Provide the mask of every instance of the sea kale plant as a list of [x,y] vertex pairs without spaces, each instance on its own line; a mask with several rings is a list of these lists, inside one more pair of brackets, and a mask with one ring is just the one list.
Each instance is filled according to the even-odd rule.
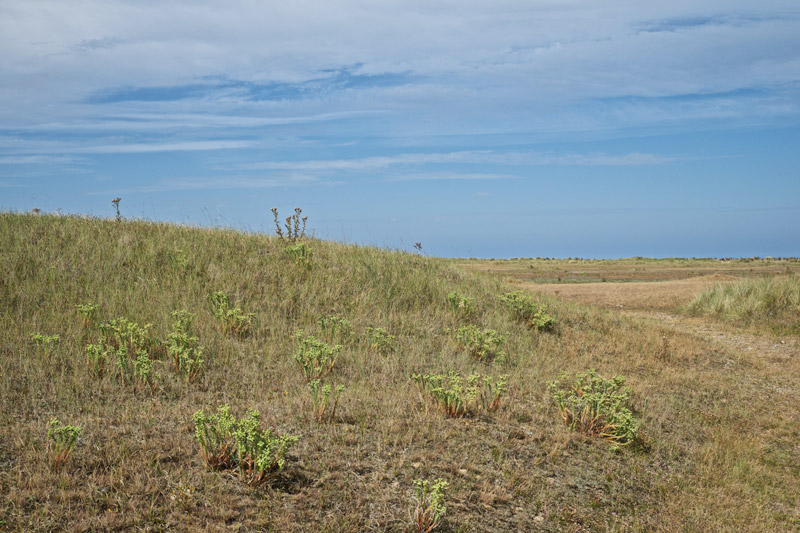
[[445,498],[449,483],[438,477],[435,481],[431,482],[429,480],[417,479],[413,480],[413,484],[415,491],[415,508],[413,516],[413,526],[418,533],[429,533],[433,531],[441,524],[442,520],[446,513]]
[[625,446],[636,442],[639,437],[639,425],[633,416],[630,404],[630,391],[624,387],[625,377],[615,376],[610,379],[605,379],[592,370],[575,375],[575,379],[570,382],[568,374],[562,374],[561,381],[549,382],[549,388],[559,408],[565,424],[572,430],[594,435],[606,440],[615,446]]
[[99,329],[105,340],[105,344],[111,345],[115,348],[125,348],[129,354],[135,354],[142,350],[149,351],[154,347],[156,343],[150,334],[151,324],[149,323],[142,326],[123,317],[98,324]]
[[80,304],[76,305],[77,310],[83,318],[83,323],[85,328],[90,328],[93,323],[95,319],[98,308],[98,305],[92,302],[88,302],[84,304]]
[[177,372],[190,382],[197,378],[203,367],[204,362],[203,355],[203,347],[199,343],[197,337],[191,336],[190,331],[195,315],[185,310],[180,310],[172,312],[173,322],[173,331],[167,335],[167,351],[173,362],[173,366]]
[[302,331],[296,331],[295,336],[298,342],[298,348],[294,357],[297,362],[301,367],[305,378],[307,382],[319,379],[330,373],[336,362],[343,347],[342,345],[329,345],[309,335],[305,335]]
[[528,295],[521,291],[516,292],[506,293],[499,296],[500,301],[506,307],[513,317],[525,323],[532,328],[541,331],[549,331],[555,326],[555,319],[547,313],[544,305],[538,304],[532,301]]
[[249,332],[255,317],[255,313],[244,313],[240,307],[231,307],[230,298],[224,291],[217,291],[207,296],[211,305],[213,314],[223,332],[229,335],[240,337],[245,337]]
[[229,406],[220,406],[216,414],[208,416],[201,410],[194,413],[195,437],[201,447],[201,453],[207,465],[214,470],[228,470],[238,476],[242,482],[255,488],[269,482],[282,471],[285,465],[285,456],[289,449],[299,440],[299,436],[273,434],[270,429],[261,430],[259,411],[248,411],[245,417],[238,420],[230,414]]
[[78,438],[82,432],[82,428],[78,426],[62,425],[60,421],[56,418],[52,418],[49,422],[47,451],[52,471],[59,472],[71,454],[74,448]]
[[335,415],[339,398],[345,389],[345,385],[337,385],[334,390],[331,385],[326,383],[324,384],[318,379],[308,382],[312,395],[313,411],[315,419],[318,423],[328,423],[332,422]]
[[350,338],[354,332],[352,325],[347,319],[334,315],[330,315],[326,316],[321,316],[318,321],[321,328],[325,336],[330,339],[344,341]]
[[366,331],[366,336],[369,348],[371,350],[380,354],[385,355],[393,352],[396,347],[396,340],[395,336],[390,334],[385,328],[378,328],[368,327]]
[[472,357],[482,362],[501,361],[505,361],[507,354],[501,349],[505,341],[505,337],[494,330],[490,329],[481,329],[474,325],[470,325],[459,328],[456,332],[455,337],[457,343],[470,352]]
[[416,381],[420,393],[426,394],[445,415],[452,418],[475,416],[483,410],[490,412],[496,411],[502,403],[503,398],[507,391],[507,376],[501,376],[497,378],[475,374],[464,377],[454,372],[446,374],[412,374],[412,378]]
[[449,305],[454,314],[464,317],[468,317],[473,315],[476,313],[477,309],[475,298],[469,298],[455,291],[448,294],[447,299]]
[[60,340],[60,336],[56,334],[57,335],[47,335],[39,333],[35,333],[30,335],[31,339],[37,347],[41,348],[45,354],[50,354],[55,346]]

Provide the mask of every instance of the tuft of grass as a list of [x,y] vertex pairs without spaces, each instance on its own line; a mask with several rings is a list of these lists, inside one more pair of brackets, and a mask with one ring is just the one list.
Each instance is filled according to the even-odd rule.
[[747,279],[735,283],[720,284],[698,295],[686,308],[686,312],[693,315],[708,315],[720,320],[727,321],[740,325],[771,329],[777,332],[800,334],[800,275],[795,274],[783,277]]

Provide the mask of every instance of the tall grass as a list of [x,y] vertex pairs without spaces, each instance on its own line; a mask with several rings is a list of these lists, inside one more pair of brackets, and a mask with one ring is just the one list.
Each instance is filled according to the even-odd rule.
[[687,312],[694,315],[709,315],[719,319],[744,325],[770,328],[780,332],[792,332],[800,335],[800,275],[790,275],[790,276],[743,280],[732,284],[720,284],[698,295],[687,307]]

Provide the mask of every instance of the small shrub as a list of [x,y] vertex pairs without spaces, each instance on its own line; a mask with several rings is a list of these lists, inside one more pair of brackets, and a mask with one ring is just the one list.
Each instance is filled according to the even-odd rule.
[[304,243],[300,243],[296,244],[290,245],[285,248],[286,254],[293,260],[295,264],[307,270],[311,269],[312,265],[312,253],[311,248]]
[[[313,409],[315,420],[319,423],[330,423],[334,419],[339,397],[345,389],[345,385],[338,385],[335,389],[335,394],[330,384],[322,384],[320,380],[316,379],[308,383],[312,395]],[[333,392],[333,402],[330,401]]]
[[295,359],[301,367],[307,382],[324,377],[330,372],[335,364],[340,352],[343,347],[339,345],[332,346],[318,340],[312,336],[305,336],[302,331],[298,331],[294,334],[299,344],[298,349],[295,355]]
[[249,332],[255,317],[255,313],[244,313],[240,307],[230,307],[230,299],[227,294],[222,291],[216,291],[208,296],[212,309],[213,314],[224,333],[241,337],[245,337]]
[[[573,430],[597,436],[610,442],[616,446],[626,446],[638,440],[639,427],[632,414],[630,406],[630,392],[624,387],[625,379],[619,375],[607,380],[596,374],[593,369],[586,372],[577,374],[574,381],[570,384],[557,381],[549,383],[550,390],[561,412],[562,417],[566,425]],[[562,380],[568,381],[569,376],[562,373]]]
[[528,295],[520,291],[500,295],[499,299],[509,311],[516,319],[526,323],[531,328],[541,331],[549,331],[555,326],[555,319],[546,313],[546,309],[544,305],[538,304],[532,301]]
[[446,374],[413,374],[412,378],[416,381],[420,392],[425,392],[443,412],[447,416],[453,418],[476,415],[483,409],[492,412],[498,409],[507,390],[507,376],[502,376],[495,378],[478,374],[471,374],[465,378],[453,372]]
[[347,319],[339,317],[335,315],[329,315],[319,318],[319,324],[323,332],[328,338],[344,340],[349,339],[353,334],[353,327]]
[[89,302],[85,304],[78,304],[76,307],[79,313],[82,315],[84,327],[88,329],[91,326],[95,319],[98,308],[98,305],[92,302]]
[[82,428],[78,426],[61,425],[61,422],[57,418],[53,418],[49,421],[48,434],[48,455],[52,470],[58,473],[71,454],[73,450],[78,438],[82,432]]
[[368,327],[366,331],[366,335],[369,347],[370,350],[385,355],[393,352],[396,347],[396,338],[383,328],[376,328]]
[[231,415],[228,406],[221,406],[216,415],[206,416],[202,410],[194,413],[195,436],[200,444],[202,456],[209,467],[216,470],[229,470],[239,476],[240,480],[250,486],[257,487],[268,482],[282,471],[285,465],[285,456],[289,449],[299,440],[300,436],[282,435],[273,435],[270,429],[262,430],[260,426],[260,414],[256,410],[248,411],[245,418],[237,420]]
[[180,374],[184,376],[187,381],[191,382],[198,376],[204,364],[203,353],[203,346],[199,345],[198,338],[190,335],[191,325],[196,315],[184,310],[172,312],[173,320],[173,331],[168,335],[167,344],[167,351],[172,359],[175,370]]
[[474,298],[469,298],[457,292],[452,292],[448,294],[447,299],[449,305],[452,311],[456,314],[465,317],[473,316],[477,310],[476,302]]
[[502,346],[505,342],[505,337],[494,330],[490,329],[482,330],[474,325],[470,325],[459,328],[456,333],[456,341],[462,346],[469,351],[474,358],[482,362],[489,362],[493,360],[502,361],[506,360],[506,353],[502,350]]
[[60,335],[46,335],[39,333],[35,333],[30,336],[35,345],[43,350],[45,354],[49,354],[60,340]]
[[417,533],[428,533],[434,530],[440,525],[442,520],[446,513],[445,498],[449,483],[439,478],[432,483],[428,480],[417,479],[413,480],[413,485],[415,489],[415,507],[413,519],[413,524]]

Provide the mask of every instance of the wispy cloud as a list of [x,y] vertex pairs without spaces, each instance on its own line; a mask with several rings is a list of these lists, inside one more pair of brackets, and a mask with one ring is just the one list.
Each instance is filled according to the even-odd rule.
[[401,166],[415,166],[437,164],[493,164],[523,166],[528,165],[603,166],[625,166],[656,165],[668,163],[681,159],[680,157],[643,153],[613,154],[558,154],[539,152],[501,152],[485,150],[461,151],[443,153],[408,153],[389,156],[377,156],[349,159],[290,161],[266,161],[239,165],[240,169],[257,170],[347,171],[366,171]]

